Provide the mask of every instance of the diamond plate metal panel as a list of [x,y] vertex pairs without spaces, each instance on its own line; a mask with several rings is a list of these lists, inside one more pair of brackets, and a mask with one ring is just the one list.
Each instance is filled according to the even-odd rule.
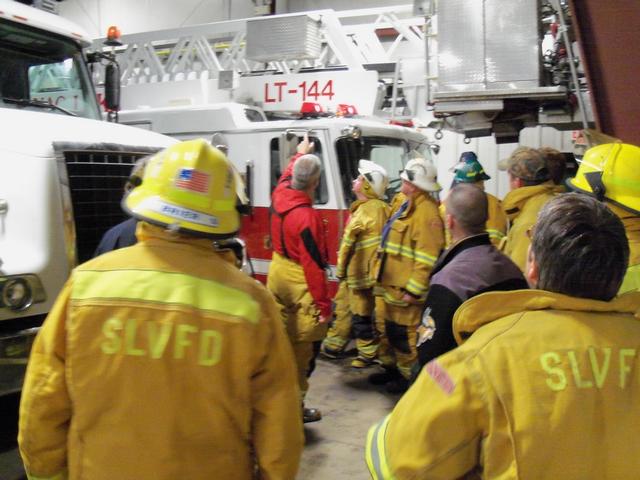
[[438,92],[457,92],[499,90],[522,88],[534,88],[540,86],[540,53],[538,27],[538,9],[537,0],[443,0],[438,5]]
[[482,89],[485,81],[484,60],[484,37],[483,2],[476,0],[445,0],[438,3],[438,91],[478,90]]
[[307,15],[295,15],[276,18],[270,17],[251,20],[247,22],[246,57],[251,60],[266,62],[273,61],[315,59],[319,58],[321,51],[321,36],[319,23]]
[[486,56],[485,60],[487,88],[495,89],[536,87],[540,85],[540,62],[537,0],[485,0],[484,12],[486,29],[485,38]]

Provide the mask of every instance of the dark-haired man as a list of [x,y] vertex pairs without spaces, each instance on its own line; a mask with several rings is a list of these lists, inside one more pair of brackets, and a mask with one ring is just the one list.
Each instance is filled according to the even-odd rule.
[[491,292],[471,298],[460,307],[454,317],[454,335],[461,346],[426,364],[418,379],[386,419],[371,429],[367,443],[367,462],[378,479],[459,478],[473,472],[485,478],[562,479],[611,479],[636,478],[640,467],[640,444],[631,440],[637,433],[637,419],[640,414],[640,383],[637,372],[640,338],[640,292],[615,297],[626,271],[629,249],[622,221],[603,204],[592,198],[578,193],[555,197],[542,208],[532,235],[526,271],[527,279],[534,289],[511,292]]

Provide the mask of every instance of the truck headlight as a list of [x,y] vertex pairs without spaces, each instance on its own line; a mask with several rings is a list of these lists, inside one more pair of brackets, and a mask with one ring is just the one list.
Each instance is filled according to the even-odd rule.
[[45,300],[46,296],[41,283],[37,276],[33,275],[16,275],[12,276],[0,277],[0,306],[6,308],[16,311],[27,309],[35,302],[41,302]]
[[31,291],[27,283],[21,277],[16,279],[12,279],[4,284],[2,292],[2,303],[12,310],[21,310],[31,305],[33,299]]

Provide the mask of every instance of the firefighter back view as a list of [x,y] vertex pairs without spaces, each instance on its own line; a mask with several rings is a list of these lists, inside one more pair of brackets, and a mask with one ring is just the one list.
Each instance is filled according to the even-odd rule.
[[623,223],[629,243],[630,250],[629,263],[624,280],[619,290],[619,294],[640,289],[640,147],[631,144],[612,143],[595,146],[587,150],[575,177],[566,183],[573,190],[591,195],[606,203],[607,207],[615,213]]
[[235,236],[240,225],[236,201],[236,173],[224,155],[201,139],[174,144],[150,159],[142,183],[123,200],[124,209],[138,219],[138,244],[103,255],[75,269],[35,341],[25,381],[21,405],[19,445],[29,478],[154,479],[253,478],[257,469],[262,479],[294,479],[302,448],[302,426],[298,406],[299,396],[291,350],[282,328],[274,301],[262,285],[240,272],[238,268],[213,246]]

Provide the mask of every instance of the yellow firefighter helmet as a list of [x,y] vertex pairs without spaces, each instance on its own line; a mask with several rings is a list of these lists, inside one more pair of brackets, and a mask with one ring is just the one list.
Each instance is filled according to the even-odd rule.
[[219,237],[228,237],[236,234],[240,224],[237,204],[238,174],[223,153],[203,140],[199,139],[177,143],[153,156],[149,161],[141,184],[131,191],[123,201],[123,208],[136,218],[192,234]]
[[572,189],[591,194],[601,199],[605,199],[635,213],[640,214],[640,147],[628,144],[618,143],[610,143],[596,146],[587,150],[581,162],[575,177],[568,181],[568,186]]

